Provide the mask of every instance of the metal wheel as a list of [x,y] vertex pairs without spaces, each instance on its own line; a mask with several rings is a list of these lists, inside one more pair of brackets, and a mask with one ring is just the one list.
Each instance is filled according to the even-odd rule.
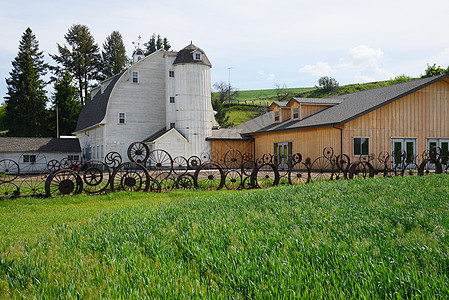
[[329,159],[333,156],[334,152],[333,148],[331,147],[325,147],[323,150],[323,155],[324,157]]
[[152,192],[160,193],[161,191],[161,186],[160,182],[157,182],[159,181],[153,179],[149,179],[149,185],[148,183],[149,189],[149,191]]
[[53,172],[54,172],[60,169],[60,162],[57,160],[55,159],[50,160],[47,164],[47,167],[48,171]]
[[224,157],[224,164],[227,169],[236,169],[240,168],[243,161],[243,157],[242,153],[238,150],[234,149],[230,149],[232,150],[227,151]]
[[0,183],[0,200],[3,200],[9,198],[15,198],[20,196],[20,191],[18,187],[13,183],[9,181],[5,182]]
[[82,165],[81,161],[77,160],[73,161],[72,162],[70,168],[71,169],[77,172],[79,172],[81,169]]
[[247,152],[243,154],[243,160],[246,161],[251,161],[253,158],[253,156],[251,152]]
[[412,162],[412,163],[407,164],[404,169],[403,172],[402,176],[414,176],[418,175],[419,168],[418,164]]
[[128,191],[148,191],[149,185],[149,181],[150,177],[147,171],[143,165],[133,162],[126,162],[128,163],[121,164],[114,172],[112,176],[111,185],[112,191],[117,191],[121,190]]
[[225,185],[228,190],[236,190],[241,188],[242,186],[242,175],[239,171],[233,170],[231,170],[227,172],[225,178]]
[[176,187],[179,189],[192,189],[194,186],[194,181],[195,181],[193,176],[189,174],[185,174],[180,176],[179,176],[176,181]]
[[201,159],[197,156],[191,156],[188,160],[188,165],[189,169],[191,169],[196,170],[201,164]]
[[418,170],[418,174],[421,175],[437,174],[441,174],[442,172],[442,166],[440,162],[438,160],[429,158],[427,159],[425,159],[420,165]]
[[335,163],[336,163],[336,167],[342,172],[345,179],[347,178],[348,173],[350,165],[350,159],[348,155],[344,154],[341,154],[337,156]]
[[217,151],[211,151],[210,160],[212,162],[216,163],[220,163],[220,160],[219,155]]
[[64,169],[55,172],[48,176],[45,182],[45,192],[48,197],[63,196],[79,194],[81,193],[83,185],[82,180],[78,173],[71,170]]
[[275,165],[274,165],[270,163],[265,163],[267,164],[263,164],[254,170],[251,176],[251,184],[253,187],[264,188],[268,187],[277,186],[279,182],[279,173]]
[[257,167],[255,162],[251,161],[244,161],[241,168],[242,172],[245,176],[250,176],[253,170]]
[[[175,178],[171,177],[169,177],[159,182],[161,187],[161,190],[168,191],[174,190],[176,187],[176,182]],[[150,188],[151,190],[151,185]]]
[[247,176],[243,179],[242,184],[242,188],[245,189],[252,189],[253,187],[251,183],[251,177],[249,176]]
[[161,149],[157,149],[150,152],[149,155],[147,167],[150,177],[159,181],[169,177],[173,169],[173,162],[172,158],[168,152]]
[[292,157],[293,159],[293,164],[297,163],[302,162],[302,155],[299,153],[295,153],[295,155],[294,153]]
[[63,160],[62,158],[59,164],[59,169],[71,169],[72,161],[67,158],[63,158]]
[[289,174],[290,166],[291,166],[291,162],[287,163],[286,162],[282,162],[282,160],[280,157],[274,156],[273,156],[275,164],[274,164],[276,167],[278,171],[280,179],[279,182],[279,184],[289,184],[288,178]]
[[[20,182],[18,179],[17,185],[19,185],[20,189],[22,195],[37,196],[42,196],[46,194],[45,189],[45,183],[48,177],[47,175],[29,173],[20,177]],[[50,173],[53,174],[55,173]]]
[[353,163],[349,169],[349,179],[362,178],[364,179],[370,177],[374,177],[374,171],[372,165],[368,162],[362,161],[357,162]]
[[306,184],[310,182],[311,176],[310,170],[308,166],[305,163],[301,162],[295,162],[291,167],[289,171],[288,177],[289,183],[293,185]]
[[185,174],[188,170],[188,162],[186,158],[182,156],[178,156],[173,159],[173,170],[174,174],[179,175],[177,176]]
[[390,154],[387,152],[380,152],[378,156],[379,161],[385,164],[386,162],[390,160]]
[[92,160],[85,163],[82,167],[82,177],[84,182],[83,187],[84,191],[90,194],[99,194],[105,191],[109,187],[111,174],[110,170],[106,164],[100,161],[96,160]]
[[267,164],[272,162],[272,155],[269,153],[267,153],[263,155],[262,158],[262,164]]
[[121,155],[117,152],[112,151],[107,153],[104,159],[105,164],[110,168],[114,169],[118,167],[122,164],[122,159]]
[[2,159],[4,160],[0,160],[0,182],[9,182],[15,180],[18,176],[20,172],[20,170],[19,166],[14,160],[8,159]]
[[131,162],[136,162],[142,164],[144,164],[147,160],[149,156],[149,152],[150,152],[148,147],[145,143],[141,142],[132,142],[128,148],[127,153],[128,157]]
[[206,162],[210,162],[211,160],[211,156],[210,154],[206,152],[202,152],[200,156],[201,162],[205,163]]
[[199,188],[208,190],[213,189],[220,189],[224,186],[225,180],[225,175],[223,170],[219,164],[213,163],[205,163],[200,166],[194,173],[194,182],[195,188]]
[[324,157],[319,157],[313,161],[310,168],[311,176],[311,180],[312,182],[317,181],[328,180],[332,179],[334,171],[334,166],[329,159],[328,159]]
[[48,170],[47,169],[47,161],[45,155],[44,155],[40,153],[35,153],[31,154],[23,154],[19,159],[19,163],[21,163],[21,170],[20,170],[22,174],[38,174],[43,173]]

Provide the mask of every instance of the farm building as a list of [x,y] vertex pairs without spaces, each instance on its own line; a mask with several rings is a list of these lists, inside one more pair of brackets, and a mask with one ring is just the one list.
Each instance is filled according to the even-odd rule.
[[211,103],[211,78],[210,74],[211,64],[204,51],[191,44],[178,52],[159,50],[145,57],[142,50],[138,49],[133,53],[133,64],[126,70],[100,83],[92,92],[92,99],[87,101],[80,114],[75,132],[80,141],[83,160],[97,159],[102,160],[106,154],[111,151],[118,152],[126,160],[129,145],[137,141],[146,143],[151,149],[163,149],[169,152],[172,156],[183,156],[187,157],[194,155],[200,156],[202,152],[210,153],[210,143],[205,139],[212,134],[212,128],[217,125]]
[[275,102],[270,107],[270,112],[231,129],[214,130],[212,135],[206,139],[211,142],[213,153],[222,158],[229,149],[239,149],[242,153],[249,152],[257,158],[266,153],[277,154],[284,159],[293,153],[301,153],[304,160],[308,159],[312,160],[322,155],[324,147],[332,147],[336,155],[343,153],[349,156],[351,160],[358,159],[382,152],[404,151],[408,158],[415,157],[434,146],[439,146],[443,152],[447,153],[449,144],[449,75],[440,75],[365,91],[324,99],[293,98],[288,102]]
[[65,159],[72,161],[76,161],[80,160],[81,154],[81,150],[79,140],[76,138],[47,138],[25,137],[0,137],[0,160],[7,159],[14,160],[19,166],[21,173],[39,173],[47,171],[47,163],[52,160],[56,160],[59,162]]

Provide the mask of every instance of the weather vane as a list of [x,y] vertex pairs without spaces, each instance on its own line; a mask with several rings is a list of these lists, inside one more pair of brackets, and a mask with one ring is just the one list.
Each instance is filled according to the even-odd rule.
[[141,40],[141,36],[139,34],[137,42],[133,42],[131,43],[135,45],[135,49],[139,49],[140,47]]

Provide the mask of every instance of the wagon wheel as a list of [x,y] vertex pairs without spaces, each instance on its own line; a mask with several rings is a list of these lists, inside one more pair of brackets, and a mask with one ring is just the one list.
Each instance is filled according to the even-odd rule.
[[211,153],[210,158],[211,162],[219,163],[220,161],[219,155],[217,151],[211,151]]
[[188,165],[189,169],[193,169],[194,170],[198,169],[198,168],[201,164],[201,159],[197,156],[191,156],[188,160]]
[[437,174],[441,174],[442,172],[442,166],[440,162],[438,160],[429,158],[427,159],[426,159],[419,165],[418,174],[420,175]]
[[61,169],[70,169],[72,161],[67,158],[63,158],[63,160],[62,158],[59,164],[60,168]]
[[174,174],[179,175],[177,176],[185,174],[188,170],[188,162],[186,158],[182,156],[178,156],[173,159],[173,170]]
[[96,160],[92,160],[87,162],[82,166],[83,174],[82,176],[84,184],[83,185],[84,191],[90,194],[99,194],[105,191],[109,187],[111,174],[109,169],[107,165],[100,161]]
[[240,168],[243,161],[243,157],[242,153],[238,150],[234,149],[227,151],[224,157],[224,164],[227,169],[236,169]]
[[118,167],[122,164],[122,159],[121,155],[117,152],[112,151],[107,153],[104,159],[106,165],[110,168],[114,169]]
[[298,163],[302,161],[302,155],[299,153],[294,153],[292,159],[293,157],[293,164]]
[[371,161],[370,162],[373,168],[374,174],[374,176],[382,176],[386,177],[385,174],[386,171],[387,173],[387,165],[386,163],[381,161],[379,158],[376,158]]
[[275,165],[274,165],[270,163],[266,163],[253,170],[252,174],[251,175],[251,185],[254,187],[264,188],[268,187],[277,186],[280,178],[279,173]]
[[311,176],[311,180],[312,182],[316,181],[327,180],[332,179],[334,171],[334,166],[329,159],[328,159],[324,157],[319,157],[313,161],[310,167]]
[[331,147],[325,147],[323,150],[323,155],[324,157],[329,159],[330,158],[333,156],[334,152],[333,148]]
[[7,198],[15,198],[20,196],[20,189],[13,183],[9,181],[10,182],[4,182],[0,183],[0,200],[3,200]]
[[[288,178],[290,166],[291,166],[291,163],[281,162],[277,164],[275,164],[275,165],[278,171],[280,179],[279,182],[279,184],[289,184]],[[275,159],[275,161],[280,161],[280,159]]]
[[111,183],[111,187],[112,191],[124,190],[127,191],[148,191],[149,185],[149,181],[150,177],[147,171],[143,165],[133,162],[126,162],[128,163],[121,164],[114,172],[112,176]]
[[153,179],[149,179],[149,184],[148,184],[150,193],[151,192],[160,193],[161,191],[161,185],[159,181]]
[[20,172],[20,170],[19,166],[14,160],[8,159],[2,159],[4,160],[0,160],[0,182],[9,182],[15,180],[18,176]]
[[179,176],[176,181],[176,187],[179,189],[192,189],[194,186],[194,181],[195,181],[193,176],[189,174],[185,174],[180,176]]
[[225,180],[225,175],[223,170],[219,164],[213,163],[204,163],[195,171],[194,176],[194,182],[195,188],[200,188],[208,190],[213,189],[220,189],[224,186]]
[[272,162],[272,155],[269,153],[267,153],[262,156],[262,160],[263,164],[267,164]]
[[140,163],[142,164],[146,162],[148,158],[150,152],[148,147],[145,143],[141,142],[132,142],[128,148],[127,153],[128,157],[131,162],[135,162]]
[[[46,194],[44,183],[45,183],[46,179],[48,179],[47,175],[37,174],[33,174],[29,173],[31,174],[27,174],[20,177],[20,185],[19,187],[22,195],[38,196],[42,196]],[[50,173],[53,174],[55,173]]]
[[385,164],[390,158],[390,154],[387,152],[380,152],[378,156],[379,161]]
[[54,159],[50,160],[47,164],[47,168],[50,172],[54,172],[60,169],[60,162],[58,160]]
[[243,155],[243,160],[246,161],[251,161],[253,158],[253,156],[251,152],[245,152]]
[[402,176],[414,176],[418,175],[419,168],[418,164],[412,162],[408,164],[404,167],[403,171]]
[[245,189],[252,189],[253,187],[251,183],[251,176],[247,176],[243,179],[242,184],[242,188]]
[[255,162],[251,161],[244,161],[242,164],[241,168],[242,172],[245,176],[250,176],[253,170],[257,167]]
[[436,146],[433,146],[429,151],[429,158],[441,161],[441,155],[442,151],[440,147]]
[[255,162],[256,166],[259,166],[263,164],[263,158],[257,158]]
[[67,170],[63,169],[53,173],[46,179],[45,184],[45,192],[48,197],[63,196],[79,194],[81,193],[83,187],[83,183],[81,178],[79,174],[71,170]]
[[149,174],[151,178],[160,181],[166,178],[168,178],[173,170],[173,162],[172,158],[168,152],[161,149],[157,149],[150,152],[148,160],[148,165],[147,169],[149,170]]
[[349,169],[349,179],[362,178],[364,179],[370,177],[374,177],[374,171],[372,165],[368,162],[362,161],[357,162],[353,163]]
[[200,156],[201,162],[205,163],[206,162],[210,162],[211,160],[211,156],[210,154],[206,152],[202,152]]
[[347,174],[349,170],[350,164],[350,159],[348,155],[344,154],[341,154],[337,156],[336,161],[336,167],[343,173],[345,178],[347,178]]
[[289,183],[293,185],[306,184],[310,182],[311,176],[310,170],[308,166],[305,163],[301,162],[295,162],[291,167],[289,171],[288,177]]
[[242,186],[242,175],[239,171],[233,170],[231,170],[227,172],[225,178],[225,185],[228,190],[236,190],[241,188]]
[[[161,190],[168,191],[174,190],[176,187],[176,181],[173,177],[169,177],[159,182],[161,187]],[[151,190],[151,185],[150,188]]]
[[81,161],[77,160],[75,160],[71,162],[70,169],[71,169],[76,172],[79,172],[81,169],[82,165]]
[[26,154],[23,154],[19,159],[19,163],[21,163],[21,168],[20,170],[22,174],[38,174],[42,173],[47,170],[47,161],[45,155],[44,155],[40,153],[36,153],[32,155],[36,156],[35,157],[34,161],[25,162],[24,159]]

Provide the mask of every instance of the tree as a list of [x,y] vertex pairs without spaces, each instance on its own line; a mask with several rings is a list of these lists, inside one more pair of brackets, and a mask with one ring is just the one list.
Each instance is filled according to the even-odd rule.
[[215,91],[218,95],[218,100],[219,98],[220,102],[224,104],[224,103],[228,102],[229,108],[230,110],[230,105],[233,99],[237,99],[239,93],[238,89],[233,88],[231,85],[222,81],[214,84],[213,87]]
[[226,128],[231,126],[232,125],[229,121],[229,116],[226,116],[226,111],[224,105],[224,103],[217,98],[212,98],[212,105],[213,109],[216,113],[215,114],[215,119],[222,128]]
[[79,114],[81,110],[81,106],[77,98],[77,93],[76,89],[72,84],[72,78],[69,72],[67,71],[61,76],[60,76],[54,84],[54,95],[52,101],[54,109],[58,111],[59,127],[59,131],[60,135],[69,135],[75,130]]
[[339,87],[339,84],[336,79],[326,76],[322,76],[324,77],[319,78],[318,83],[319,86],[317,87],[324,91],[329,92],[331,92],[335,90]]
[[424,74],[420,76],[422,77],[421,78],[431,77],[433,76],[440,75],[444,74],[449,73],[449,66],[448,69],[444,69],[439,66],[436,66],[436,64],[433,64],[431,67],[428,63],[427,65],[427,69],[426,69]]
[[117,31],[113,31],[106,39],[105,43],[103,44],[102,59],[102,74],[103,79],[107,78],[119,73],[126,68],[126,66],[128,59],[126,56],[126,52],[122,37],[122,35]]
[[99,48],[89,30],[88,26],[76,24],[72,26],[64,36],[71,49],[64,45],[57,44],[59,55],[49,55],[61,66],[53,68],[58,76],[68,70],[76,82],[80,102],[83,107],[84,103],[88,96],[89,81],[101,79],[101,57],[99,53]]
[[276,95],[278,101],[283,101],[288,100],[291,96],[292,95],[290,91],[285,84],[281,85],[280,83],[275,83],[275,87]]
[[43,52],[39,50],[39,45],[37,40],[31,29],[27,28],[20,41],[18,54],[12,62],[13,68],[10,73],[10,78],[6,79],[8,92],[5,98],[6,108],[5,121],[9,130],[9,135],[16,136],[46,136],[49,134],[47,124],[47,115],[46,106],[47,100],[45,88],[46,83],[41,79],[47,72],[48,66],[43,60]]
[[148,42],[144,44],[146,46],[146,50],[145,55],[147,56],[152,53],[160,49],[163,49],[168,51],[171,47],[167,38],[162,39],[160,35],[158,33],[157,37],[155,33],[153,33],[153,34]]

